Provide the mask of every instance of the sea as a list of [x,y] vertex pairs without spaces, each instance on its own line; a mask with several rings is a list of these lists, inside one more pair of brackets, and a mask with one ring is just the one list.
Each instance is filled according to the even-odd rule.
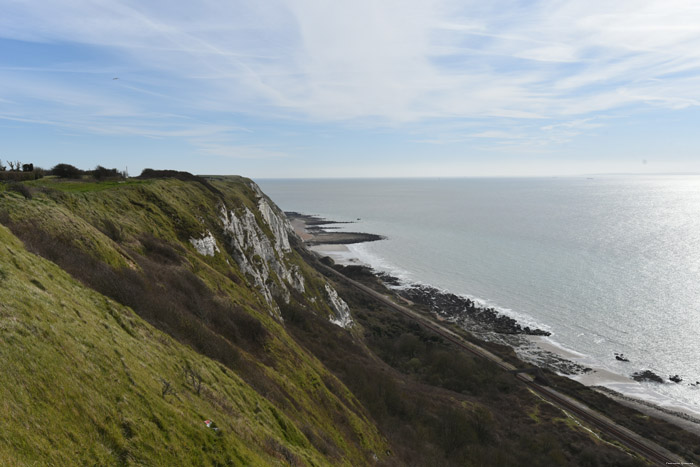
[[[343,230],[379,234],[387,240],[349,245],[346,255],[410,283],[424,284],[481,301],[526,325],[551,331],[548,343],[583,365],[622,376],[649,369],[665,379],[666,383],[639,383],[629,379],[615,378],[598,382],[623,394],[700,417],[700,362],[700,176],[668,175],[642,176],[638,175],[552,178],[476,178],[255,180],[266,194],[284,211],[294,211],[349,223],[333,225]],[[683,381],[675,384],[667,379],[678,374]],[[617,360],[614,355],[622,353],[628,362]]]

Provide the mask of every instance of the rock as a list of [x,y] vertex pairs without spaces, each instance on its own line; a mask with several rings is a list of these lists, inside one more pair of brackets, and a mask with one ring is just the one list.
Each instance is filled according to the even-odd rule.
[[344,328],[352,327],[353,323],[350,313],[349,307],[345,301],[341,298],[339,296],[335,290],[327,284],[324,284],[327,297],[332,307],[335,312],[336,316],[329,318],[332,323]]
[[641,382],[650,382],[663,383],[663,379],[659,376],[649,370],[645,370],[640,372],[636,372],[632,374],[632,378],[636,381]]
[[446,319],[463,317],[466,315],[471,319],[483,326],[501,334],[518,334],[548,336],[552,333],[539,329],[532,329],[528,327],[523,327],[514,319],[498,312],[494,309],[480,306],[470,299],[446,292],[441,291],[433,287],[421,285],[415,285],[399,292],[403,297],[413,302],[428,306],[436,314]]
[[402,284],[401,280],[387,273],[383,272],[378,272],[376,274],[382,282],[390,286],[398,286],[402,285]]
[[671,376],[669,374],[669,380],[675,383],[678,383],[682,382],[682,379],[679,375],[675,374],[677,375]]
[[629,361],[625,356],[624,358],[624,354],[617,354],[616,352],[615,356],[616,360],[624,362],[629,362]]
[[206,256],[213,256],[220,251],[215,239],[210,231],[208,231],[202,235],[202,238],[190,238],[189,240],[191,244],[195,247],[199,254]]
[[[290,297],[289,287],[301,293],[305,291],[304,278],[298,266],[286,262],[286,255],[291,252],[288,235],[293,233],[293,229],[285,217],[268,203],[266,198],[261,196],[257,203],[263,223],[267,225],[272,235],[268,236],[262,229],[254,213],[246,206],[235,209],[227,209],[223,204],[220,208],[220,214],[224,235],[228,243],[228,250],[242,271],[249,276],[273,310],[273,314],[277,319],[281,317],[275,298],[278,297],[288,304]],[[259,190],[256,184],[251,184],[251,188],[258,194]]]

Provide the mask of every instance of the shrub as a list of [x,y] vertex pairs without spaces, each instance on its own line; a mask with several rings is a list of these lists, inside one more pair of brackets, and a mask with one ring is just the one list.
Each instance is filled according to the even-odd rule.
[[141,175],[136,178],[143,179],[166,178],[174,178],[183,181],[190,181],[200,183],[210,191],[215,194],[222,195],[222,192],[209,183],[209,181],[202,177],[196,176],[188,172],[172,170],[156,170],[149,168],[147,168],[142,171]]
[[34,172],[9,171],[0,171],[0,181],[20,181],[33,180],[36,176]]
[[13,182],[8,185],[8,190],[13,191],[19,193],[24,196],[25,199],[32,199],[32,193],[29,187],[21,183]]
[[81,177],[84,172],[76,167],[69,164],[61,163],[54,166],[51,170],[51,174],[61,178],[77,179]]
[[95,169],[90,172],[95,179],[99,181],[102,180],[109,180],[120,179],[124,178],[122,174],[116,168],[108,169],[99,165]]
[[104,218],[102,221],[102,232],[115,242],[120,242],[124,239],[122,228],[116,223],[110,219]]

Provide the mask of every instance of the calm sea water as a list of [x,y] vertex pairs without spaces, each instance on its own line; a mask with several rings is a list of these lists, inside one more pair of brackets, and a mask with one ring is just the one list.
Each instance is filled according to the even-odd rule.
[[[389,240],[352,246],[351,251],[361,260],[409,281],[424,283],[483,300],[526,323],[550,330],[553,342],[582,354],[581,361],[627,375],[637,370],[650,369],[663,377],[678,374],[685,380],[680,384],[620,384],[614,389],[700,412],[700,388],[688,385],[700,379],[700,176],[506,179],[258,180],[261,187],[283,210],[292,210],[352,223],[342,228],[385,235]],[[614,352],[623,352],[631,363],[616,362]]]

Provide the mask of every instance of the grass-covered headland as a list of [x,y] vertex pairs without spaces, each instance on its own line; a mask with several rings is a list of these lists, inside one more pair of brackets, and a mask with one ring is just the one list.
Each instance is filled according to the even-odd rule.
[[[293,235],[281,240],[283,216],[250,180],[238,177],[198,177],[174,171],[148,171],[135,179],[107,168],[105,174],[84,172],[2,181],[0,189],[0,465],[644,465],[644,461],[597,435],[532,393],[490,363],[467,356],[440,337],[340,283],[333,283],[313,267],[315,260]],[[343,328],[332,321],[338,314],[329,287],[348,303],[353,324]],[[700,441],[690,436],[679,441],[678,453],[698,463],[697,454],[685,444]]]

